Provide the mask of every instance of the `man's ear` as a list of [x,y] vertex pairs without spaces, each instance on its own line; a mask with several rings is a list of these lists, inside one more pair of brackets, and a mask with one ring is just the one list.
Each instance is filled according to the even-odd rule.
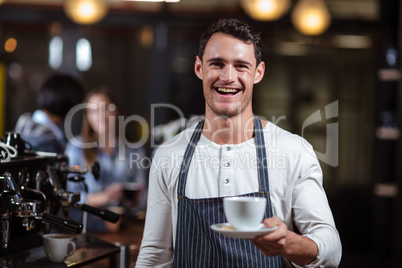
[[254,84],[255,84],[259,83],[262,79],[264,75],[265,71],[265,64],[262,60],[258,66],[257,65],[256,72],[254,80]]
[[196,59],[194,69],[195,73],[199,79],[200,78],[202,81],[202,62],[200,58],[198,57],[200,56],[196,56]]

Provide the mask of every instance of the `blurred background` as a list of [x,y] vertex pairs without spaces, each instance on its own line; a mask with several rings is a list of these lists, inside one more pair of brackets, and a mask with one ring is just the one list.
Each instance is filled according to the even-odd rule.
[[[171,108],[151,108],[158,103],[176,105],[186,117],[204,113],[204,103],[201,81],[194,74],[193,67],[200,35],[208,25],[222,17],[238,18],[252,25],[263,36],[263,58],[267,67],[265,77],[254,89],[254,112],[276,123],[283,128],[303,136],[314,146],[317,153],[324,155],[330,147],[336,153],[333,160],[321,162],[324,174],[324,184],[343,243],[343,256],[341,267],[402,267],[402,200],[399,191],[402,181],[402,147],[399,130],[401,124],[400,47],[400,1],[394,0],[184,0],[173,1],[79,0],[0,0],[0,136],[13,129],[19,114],[35,111],[37,91],[44,80],[54,72],[70,73],[82,80],[87,91],[95,87],[106,85],[113,89],[123,107],[125,116],[139,115],[153,125],[165,124],[180,117],[178,111]],[[131,122],[128,126],[139,139],[148,131]],[[306,120],[314,114],[320,118],[305,125]],[[338,135],[329,139],[329,126]],[[98,10],[92,20],[86,16]],[[328,104],[335,114],[328,114]],[[84,17],[79,16],[80,10],[84,12]]]

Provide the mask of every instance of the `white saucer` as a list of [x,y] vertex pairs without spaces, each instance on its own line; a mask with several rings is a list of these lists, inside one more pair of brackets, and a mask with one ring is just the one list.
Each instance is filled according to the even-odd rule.
[[221,223],[219,224],[215,224],[210,226],[211,229],[227,237],[231,238],[252,239],[258,236],[266,234],[275,230],[278,228],[277,226],[270,228],[265,227],[261,222],[261,224],[257,230],[249,231],[238,231],[233,229],[229,223]]

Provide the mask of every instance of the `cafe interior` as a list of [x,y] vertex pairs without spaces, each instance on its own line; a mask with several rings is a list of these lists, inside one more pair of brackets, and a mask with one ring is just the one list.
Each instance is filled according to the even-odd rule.
[[[402,267],[402,197],[399,193],[402,182],[402,153],[399,128],[402,116],[401,72],[399,52],[401,3],[396,0],[148,0],[0,0],[0,137],[13,130],[19,115],[36,110],[39,87],[48,76],[55,72],[68,73],[80,79],[86,91],[99,86],[107,86],[115,93],[126,117],[135,115],[147,122],[146,127],[135,119],[125,126],[137,140],[145,141],[144,146],[149,157],[160,142],[179,131],[179,127],[172,127],[177,120],[203,114],[205,107],[201,82],[194,73],[194,61],[198,52],[199,38],[207,26],[221,18],[235,18],[245,21],[262,34],[262,57],[266,64],[265,78],[255,86],[253,100],[254,113],[269,120],[284,129],[302,136],[313,145],[324,174],[324,185],[343,247],[341,267]],[[140,246],[144,221],[143,217],[129,217],[124,228],[116,234],[87,234],[93,241],[110,245],[110,252],[97,255],[93,252],[85,252],[93,256],[84,261],[70,255],[64,263],[68,267],[133,267]],[[15,250],[9,252],[2,247],[0,257],[0,267],[10,267],[11,257],[22,253]],[[83,169],[73,170],[60,167],[58,158],[55,165],[62,177],[72,173],[84,173]],[[18,235],[11,233],[8,244],[20,243]],[[0,172],[16,168],[0,162]],[[5,189],[0,197],[2,206],[8,203]],[[43,212],[42,218],[52,223],[59,222]],[[44,260],[25,259],[49,268]],[[74,133],[79,133],[79,124],[75,123]],[[161,130],[166,136],[156,134],[155,129]],[[34,251],[34,246],[23,251]]]

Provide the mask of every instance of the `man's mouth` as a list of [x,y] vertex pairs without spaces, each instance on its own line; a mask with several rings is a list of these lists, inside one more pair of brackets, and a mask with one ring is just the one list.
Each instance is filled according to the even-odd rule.
[[228,95],[233,95],[237,94],[240,90],[241,89],[231,88],[217,87],[219,88],[215,88],[215,89],[219,94]]

